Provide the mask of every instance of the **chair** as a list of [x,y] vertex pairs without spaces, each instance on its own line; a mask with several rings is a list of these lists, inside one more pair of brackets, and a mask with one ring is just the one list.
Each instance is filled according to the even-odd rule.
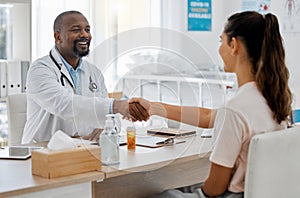
[[7,106],[8,126],[8,145],[20,145],[21,143],[23,131],[26,121],[27,101],[26,95],[25,93],[21,93],[21,94],[8,95],[7,98]]
[[300,197],[300,185],[299,181],[300,175],[300,126],[293,126],[295,127],[279,131],[256,135],[251,140],[249,148],[247,170],[246,168],[245,189],[245,198],[281,198],[285,197],[289,198]]

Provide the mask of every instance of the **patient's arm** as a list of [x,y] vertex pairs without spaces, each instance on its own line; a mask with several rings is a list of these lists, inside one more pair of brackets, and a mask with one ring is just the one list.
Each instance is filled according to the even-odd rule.
[[[149,113],[149,115],[157,115],[168,118],[169,119],[174,120],[202,128],[209,128],[213,127],[214,120],[215,116],[215,110],[205,108],[197,107],[182,106],[172,105],[167,104],[158,102],[151,102],[142,98],[134,98],[129,101],[130,104],[134,103],[138,103],[142,105]],[[129,112],[133,114],[135,113],[133,112]],[[134,109],[130,109],[133,110],[134,112]]]
[[209,175],[205,182],[203,187],[202,188],[203,193],[210,197],[214,197],[222,194],[227,190],[229,183],[231,179],[232,172],[232,168],[225,167],[214,163],[211,163],[211,166]]

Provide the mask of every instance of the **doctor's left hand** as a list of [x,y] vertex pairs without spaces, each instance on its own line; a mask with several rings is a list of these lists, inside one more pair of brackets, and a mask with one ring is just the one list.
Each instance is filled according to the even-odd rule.
[[83,136],[81,137],[85,140],[95,141],[93,142],[98,142],[99,140],[100,135],[103,130],[104,129],[97,128],[93,130],[93,132],[85,136]]

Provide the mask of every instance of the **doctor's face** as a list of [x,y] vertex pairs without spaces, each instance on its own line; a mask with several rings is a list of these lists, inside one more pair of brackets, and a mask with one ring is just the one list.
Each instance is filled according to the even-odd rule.
[[90,33],[90,26],[88,22],[84,16],[80,14],[72,14],[64,17],[61,26],[60,31],[58,32],[59,36],[57,37],[56,38],[56,45],[58,48],[60,52],[65,59],[72,58],[79,58],[88,55],[89,51],[90,42],[92,38],[92,37]]

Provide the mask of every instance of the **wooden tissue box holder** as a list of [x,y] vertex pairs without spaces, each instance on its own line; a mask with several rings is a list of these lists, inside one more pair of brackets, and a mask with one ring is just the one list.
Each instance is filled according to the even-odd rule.
[[60,150],[51,150],[46,148],[32,151],[32,174],[44,177],[52,178],[70,175],[97,170],[101,170],[101,150],[99,146],[91,145],[83,145],[76,148]]

